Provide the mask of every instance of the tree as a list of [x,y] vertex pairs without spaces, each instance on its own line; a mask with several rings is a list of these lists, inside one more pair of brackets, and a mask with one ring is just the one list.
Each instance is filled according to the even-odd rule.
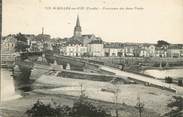
[[26,42],[27,44],[27,39],[23,34],[19,33],[14,37],[18,40],[16,41]]
[[169,112],[165,114],[165,116],[174,117],[182,117],[183,115],[183,97],[179,96],[173,96],[174,100],[167,105],[167,106],[172,108],[173,109]]
[[119,109],[119,104],[118,106],[119,101],[118,103],[119,99],[119,94],[120,88],[119,90],[119,85],[115,84],[117,85],[114,85],[114,94],[113,92],[114,96],[114,105],[116,117],[120,116],[119,115],[118,111]]
[[15,46],[15,51],[18,52],[22,52],[20,51],[25,52],[26,51],[29,46],[28,47],[27,38],[22,34],[20,33],[15,36],[15,37],[17,40],[17,42]]
[[90,57],[89,53],[85,52],[86,53],[83,53],[82,57]]
[[169,107],[177,107],[178,110],[183,110],[183,97],[179,96],[173,96],[173,97],[175,100],[169,103],[168,106]]
[[111,115],[107,113],[106,112],[103,108],[94,106],[91,102],[87,101],[88,98],[85,93],[85,89],[83,89],[83,85],[81,82],[80,87],[80,95],[79,100],[78,100],[73,104],[72,111],[72,117],[111,117]]
[[32,108],[26,111],[26,113],[28,116],[29,117],[65,117],[71,114],[71,108],[68,106],[63,105],[65,106],[58,105],[56,102],[54,102],[48,104],[44,104],[42,101],[38,100],[33,106]]
[[172,83],[173,81],[174,80],[170,77],[166,77],[165,80],[166,83]]
[[16,43],[15,47],[15,51],[18,52],[25,52],[29,46],[23,42],[21,41],[20,41]]
[[107,114],[105,110],[102,108],[94,106],[91,102],[87,101],[87,96],[85,94],[85,89],[84,91],[83,86],[81,83],[80,88],[81,86],[81,92],[79,100],[77,100],[73,105],[71,114],[72,112],[72,117],[107,117],[111,115],[109,114]]
[[48,104],[44,104],[43,102],[39,100],[34,104],[32,108],[27,110],[26,113],[28,116],[29,117],[111,117],[111,115],[107,113],[106,112],[103,108],[94,106],[92,103],[86,100],[81,100],[79,99],[74,103],[72,108],[68,106],[65,105],[61,106],[61,105],[54,102]]
[[53,48],[53,53],[58,54],[60,54],[59,46],[57,45],[52,46]]
[[45,42],[51,39],[51,36],[46,34],[40,34],[36,36],[35,39],[42,42]]
[[122,57],[122,52],[118,52],[117,55],[117,56]]
[[179,79],[178,82],[178,86],[183,86],[183,80],[181,79]]
[[141,102],[140,97],[137,98],[138,101],[136,105],[136,108],[139,112],[139,117],[142,117],[142,113],[144,109],[144,103]]
[[160,47],[171,45],[169,43],[163,40],[159,40],[158,42],[157,40],[157,46]]
[[80,100],[84,100],[83,99],[88,97],[85,95],[85,90],[83,88],[83,84],[81,82],[80,87]]

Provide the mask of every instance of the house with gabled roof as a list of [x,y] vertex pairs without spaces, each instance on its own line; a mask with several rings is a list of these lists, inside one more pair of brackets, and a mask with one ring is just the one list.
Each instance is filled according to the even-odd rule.
[[74,40],[67,41],[63,48],[64,54],[64,55],[69,56],[81,56],[85,54],[83,53],[87,53],[87,47],[83,45],[80,41],[73,39]]
[[167,50],[167,56],[169,57],[176,58],[183,57],[183,44],[172,44],[171,46],[170,44]]
[[104,45],[102,40],[94,40],[90,42],[87,46],[87,51],[90,56],[104,56]]
[[156,48],[155,44],[143,44],[139,47],[140,51],[139,56],[142,57],[154,57],[155,55],[155,48]]
[[4,53],[11,53],[15,52],[15,48],[17,41],[17,40],[14,35],[9,35],[6,37],[5,38],[2,42],[1,47],[1,52]]
[[104,52],[105,56],[114,56],[112,57],[118,56],[119,57],[124,56],[124,44],[120,43],[107,43],[105,44],[104,45]]

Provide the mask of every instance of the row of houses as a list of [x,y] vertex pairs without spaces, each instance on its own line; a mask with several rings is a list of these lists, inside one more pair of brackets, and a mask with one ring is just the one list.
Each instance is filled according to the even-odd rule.
[[50,36],[45,34],[46,35],[40,34],[41,35],[26,34],[22,34],[26,39],[26,41],[25,42],[21,41],[18,41],[16,37],[16,35],[12,34],[14,35],[9,35],[5,37],[4,38],[1,43],[1,51],[4,53],[12,53],[16,52],[16,48],[19,43],[19,47],[20,46],[26,45],[27,47],[26,51],[31,51],[29,52],[34,51],[32,52],[39,51],[44,51],[44,49],[51,50],[53,50],[53,46],[55,45],[55,40],[52,40]]
[[183,57],[183,45],[177,44],[172,44],[170,45],[166,48],[159,47],[155,44],[140,44],[134,43],[136,44],[130,43],[106,43],[101,40],[94,40],[89,43],[86,45],[85,45],[80,42],[76,40],[71,41],[73,42],[68,42],[63,48],[61,51],[61,53],[67,56],[94,56],[119,57],[125,56],[132,57],[172,57]]
[[[87,36],[85,35],[83,40],[87,39],[87,42],[82,43],[84,42],[81,41],[82,37],[79,37],[79,41],[78,38],[74,38],[74,37],[64,40],[66,41],[60,40],[62,41],[56,41],[52,39],[46,41],[42,41],[34,38],[32,39],[28,39],[27,43],[29,46],[28,51],[42,51],[45,49],[50,50],[54,50],[56,46],[57,51],[58,50],[57,54],[62,54],[68,56],[102,56],[111,57],[109,56],[118,57],[126,56],[133,57],[179,57],[183,57],[183,44],[171,44],[165,47],[157,46],[157,44],[137,43],[113,43],[105,42],[100,38],[96,37],[92,34]],[[17,40],[14,36],[10,35],[9,37],[8,35],[4,41],[3,40],[1,46],[2,52],[6,53],[7,52],[11,53],[15,52],[15,48],[17,41]]]
[[88,43],[89,44],[84,44],[77,40],[72,40],[68,42],[63,46],[62,50],[61,48],[61,52],[63,55],[70,56],[104,56],[103,48],[103,44],[102,40],[94,40]]

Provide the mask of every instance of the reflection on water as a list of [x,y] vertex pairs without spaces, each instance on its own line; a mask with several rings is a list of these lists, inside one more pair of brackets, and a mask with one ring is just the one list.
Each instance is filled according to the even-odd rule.
[[166,70],[145,70],[144,73],[145,74],[153,76],[157,78],[163,79],[168,76],[174,78],[178,78],[183,77],[183,69],[170,69]]
[[20,95],[15,92],[15,88],[13,79],[11,75],[12,73],[6,69],[1,69],[1,101],[5,101],[20,98],[18,97],[22,97]]

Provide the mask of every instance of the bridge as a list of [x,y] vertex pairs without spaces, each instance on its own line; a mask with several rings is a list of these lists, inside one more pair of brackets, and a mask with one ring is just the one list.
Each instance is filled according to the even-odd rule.
[[100,65],[100,69],[108,71],[115,73],[115,75],[120,76],[125,76],[129,78],[130,79],[131,79],[142,82],[147,83],[150,85],[156,86],[159,87],[166,89],[168,89],[177,93],[178,94],[179,94],[183,95],[183,87],[178,86],[174,84],[172,84],[166,83],[156,79],[151,78],[147,76],[145,76],[133,73],[122,71],[118,69],[102,65]]
[[78,69],[89,68],[93,70],[98,70],[99,68],[98,64],[99,66],[99,64],[102,65],[105,63],[97,61],[85,59],[80,57],[75,57],[60,55],[54,55],[52,56],[48,55],[50,56],[45,56],[48,62],[50,63],[54,63],[55,59],[57,63],[62,65],[65,66],[66,66],[67,63],[70,64],[71,68],[73,67]]
[[27,57],[36,56],[42,56],[43,52],[41,51],[39,52],[21,52],[19,53],[21,58],[22,59],[24,59],[22,60],[29,58]]

